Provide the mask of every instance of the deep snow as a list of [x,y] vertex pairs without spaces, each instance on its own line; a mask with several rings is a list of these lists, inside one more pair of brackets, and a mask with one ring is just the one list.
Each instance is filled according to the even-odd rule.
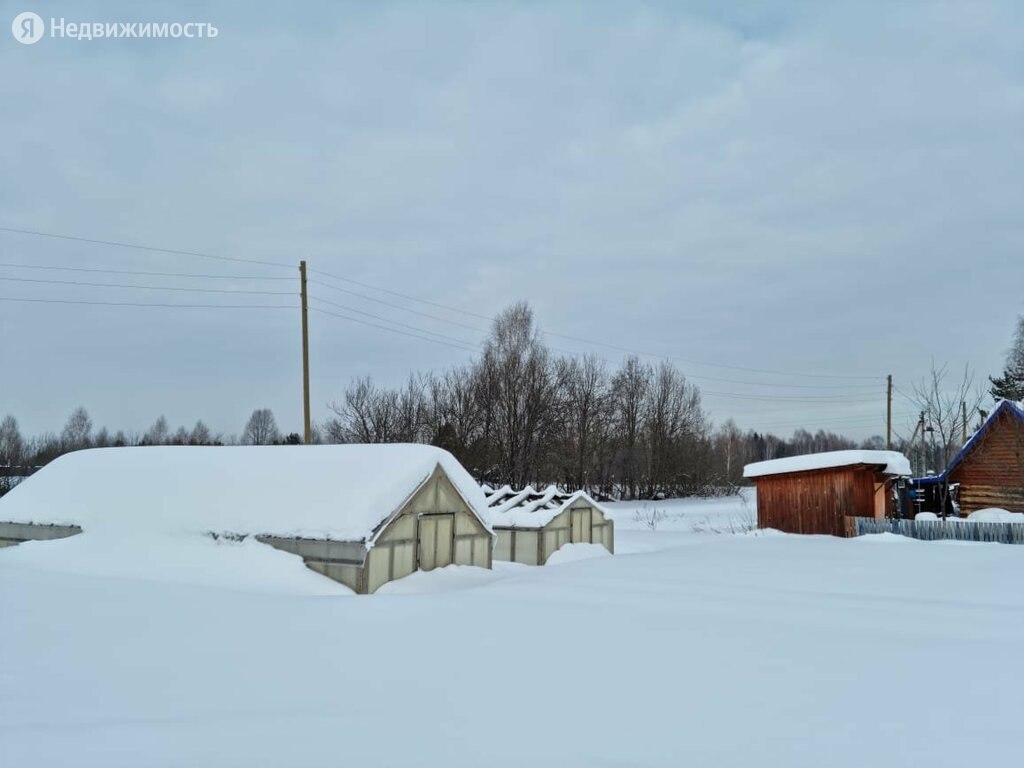
[[347,444],[304,446],[157,446],[90,449],[66,454],[51,462],[0,499],[0,521],[75,524],[107,536],[195,533],[267,534],[320,537],[354,541],[371,540],[376,529],[441,465],[469,506],[480,515],[486,503],[481,488],[451,454],[440,448],[417,444]]
[[496,489],[485,485],[481,487],[486,499],[484,515],[493,527],[543,528],[564,510],[581,499],[598,510],[605,512],[604,506],[598,503],[584,491],[578,491],[571,493],[562,492],[554,485],[536,489],[529,485],[517,491],[506,485]]
[[853,449],[815,453],[757,462],[744,466],[744,478],[754,478],[770,475],[864,464],[884,466],[884,472],[891,475],[908,476],[912,475],[909,460],[900,452],[880,450],[861,450]]
[[[23,766],[274,766],[306,764],[481,766],[948,766],[1016,763],[1024,711],[1019,645],[1024,632],[1024,546],[917,541],[888,535],[849,540],[805,536],[711,533],[746,515],[735,500],[659,503],[676,515],[653,531],[631,521],[628,505],[615,505],[617,555],[578,560],[570,549],[561,563],[537,568],[499,563],[493,572],[464,567],[417,574],[361,598],[295,565],[289,555],[249,545],[207,543],[190,580],[173,579],[170,559],[147,578],[145,569],[90,567],[87,536],[0,549],[0,764]],[[233,566],[213,566],[221,553]]]

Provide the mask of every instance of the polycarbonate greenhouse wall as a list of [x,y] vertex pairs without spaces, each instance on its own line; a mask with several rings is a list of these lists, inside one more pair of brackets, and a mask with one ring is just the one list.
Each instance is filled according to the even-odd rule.
[[531,565],[544,565],[552,554],[567,543],[593,543],[603,545],[610,553],[614,553],[614,522],[605,516],[601,511],[584,502],[580,501],[560,513],[545,526],[536,528],[493,526],[497,539],[494,552],[495,559]]

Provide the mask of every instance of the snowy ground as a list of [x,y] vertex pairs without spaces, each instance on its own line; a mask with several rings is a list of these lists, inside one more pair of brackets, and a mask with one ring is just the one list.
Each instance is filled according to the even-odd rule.
[[611,511],[616,531],[631,530],[684,533],[729,532],[742,532],[756,528],[756,493],[753,488],[742,489],[739,496],[704,499],[672,499],[649,501],[633,501],[602,503],[602,507]]
[[292,556],[253,545],[207,543],[182,555],[157,551],[125,559],[81,537],[0,549],[0,764],[15,766],[279,766],[305,764],[453,766],[797,766],[1008,765],[1017,762],[1024,705],[1021,639],[1024,635],[1024,547],[909,540],[886,535],[857,539],[712,533],[745,514],[735,500],[664,503],[678,515],[653,531],[634,521],[627,505],[615,508],[617,556],[583,546],[560,553],[557,564],[541,568],[501,564],[492,572],[463,567],[416,575],[361,598],[296,565]]

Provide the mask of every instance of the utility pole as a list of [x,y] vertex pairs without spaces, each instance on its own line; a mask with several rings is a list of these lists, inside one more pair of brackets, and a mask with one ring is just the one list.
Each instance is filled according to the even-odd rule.
[[925,412],[921,410],[920,415],[921,441],[921,476],[924,476],[927,472],[927,456]]
[[893,391],[893,378],[890,373],[887,377],[887,412],[886,421],[887,425],[886,444],[887,450],[892,450],[892,413]]
[[967,444],[968,434],[967,410],[965,401],[962,401],[962,432],[963,444]]
[[304,443],[309,445],[312,441],[310,406],[308,323],[307,273],[306,260],[301,260],[299,266],[300,276],[302,343],[304,429]]

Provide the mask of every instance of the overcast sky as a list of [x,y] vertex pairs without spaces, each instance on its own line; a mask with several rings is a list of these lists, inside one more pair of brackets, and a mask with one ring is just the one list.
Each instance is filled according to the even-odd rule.
[[[1,6],[0,226],[296,265],[364,283],[332,282],[340,288],[460,323],[444,323],[314,283],[315,306],[342,314],[323,299],[475,346],[486,332],[486,318],[517,299],[528,299],[546,330],[675,359],[702,389],[711,417],[788,434],[795,426],[832,428],[859,437],[883,431],[885,373],[906,393],[935,361],[975,368],[979,379],[1000,370],[1016,317],[1024,306],[1024,12],[1016,3],[427,3],[303,3],[301,8],[251,4],[24,2]],[[174,427],[203,418],[218,432],[239,433],[253,407],[271,407],[284,430],[302,431],[298,309],[169,308],[14,302],[10,298],[144,303],[297,304],[297,270],[0,232],[0,261],[8,264],[286,278],[282,280],[154,277],[0,267],[0,310],[0,413],[15,413],[27,433],[59,429],[74,406],[86,405],[97,425],[142,431],[163,413]],[[314,312],[311,318],[314,419],[356,375],[396,384],[412,370],[440,369],[469,359],[471,352]],[[209,21],[220,30],[215,40],[13,40],[9,21],[28,9],[69,21]],[[30,283],[29,279],[283,292],[290,295],[201,293]],[[553,337],[554,346],[620,361],[621,351]],[[461,314],[364,287],[371,285],[473,313]],[[911,407],[897,397],[898,427]]]

